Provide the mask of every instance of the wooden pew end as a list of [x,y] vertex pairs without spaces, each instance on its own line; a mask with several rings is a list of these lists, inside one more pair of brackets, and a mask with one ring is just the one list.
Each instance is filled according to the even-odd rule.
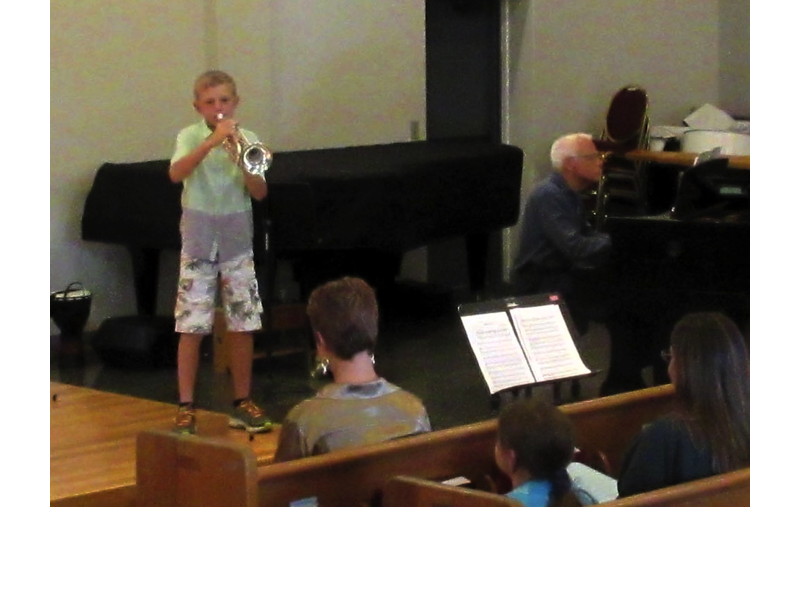
[[138,433],[136,443],[136,472],[137,504],[141,506],[255,506],[257,502],[257,463],[255,455],[249,447],[232,442],[198,435],[189,435],[160,430],[151,430]]

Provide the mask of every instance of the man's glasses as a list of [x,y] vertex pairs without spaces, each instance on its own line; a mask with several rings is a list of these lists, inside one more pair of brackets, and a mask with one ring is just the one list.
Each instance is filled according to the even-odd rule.
[[572,158],[580,159],[595,160],[603,160],[604,156],[604,152],[594,152],[594,153],[574,155],[573,154]]

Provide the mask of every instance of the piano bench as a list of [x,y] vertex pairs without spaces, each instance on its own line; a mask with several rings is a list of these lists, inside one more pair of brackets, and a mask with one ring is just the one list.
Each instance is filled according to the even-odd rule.
[[[306,355],[306,363],[310,365],[313,351],[305,304],[298,303],[271,306],[269,318],[262,317],[264,328],[255,333],[254,359],[269,358],[273,356],[302,353]],[[223,308],[216,308],[212,337],[213,341],[212,352],[214,372],[219,373],[229,371],[229,361],[226,323]],[[285,340],[275,338],[289,338],[288,343],[278,343]],[[265,344],[258,343],[265,338]],[[260,348],[266,345],[266,349]]]

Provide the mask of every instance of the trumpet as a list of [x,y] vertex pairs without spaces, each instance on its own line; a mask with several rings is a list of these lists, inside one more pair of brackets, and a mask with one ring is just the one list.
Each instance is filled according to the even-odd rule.
[[[250,142],[243,132],[237,126],[235,135],[225,139],[223,146],[228,153],[232,161],[241,167],[247,172],[251,174],[262,174],[270,168],[272,161],[272,153],[265,145],[259,142]],[[219,120],[223,119],[224,115],[221,113],[217,115]]]

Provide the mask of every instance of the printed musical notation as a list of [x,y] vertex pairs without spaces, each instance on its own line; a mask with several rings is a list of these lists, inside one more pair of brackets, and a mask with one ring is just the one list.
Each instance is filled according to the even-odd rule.
[[462,316],[462,322],[484,378],[492,394],[498,391],[536,382],[506,312]]
[[590,372],[581,359],[559,307],[556,303],[544,305],[513,308],[509,312],[518,332],[522,347],[537,381],[546,381],[589,374]]
[[509,306],[507,310],[473,314],[462,314],[461,319],[474,354],[491,394],[510,388],[589,374],[590,372],[581,359],[560,309],[556,303],[526,306]]

